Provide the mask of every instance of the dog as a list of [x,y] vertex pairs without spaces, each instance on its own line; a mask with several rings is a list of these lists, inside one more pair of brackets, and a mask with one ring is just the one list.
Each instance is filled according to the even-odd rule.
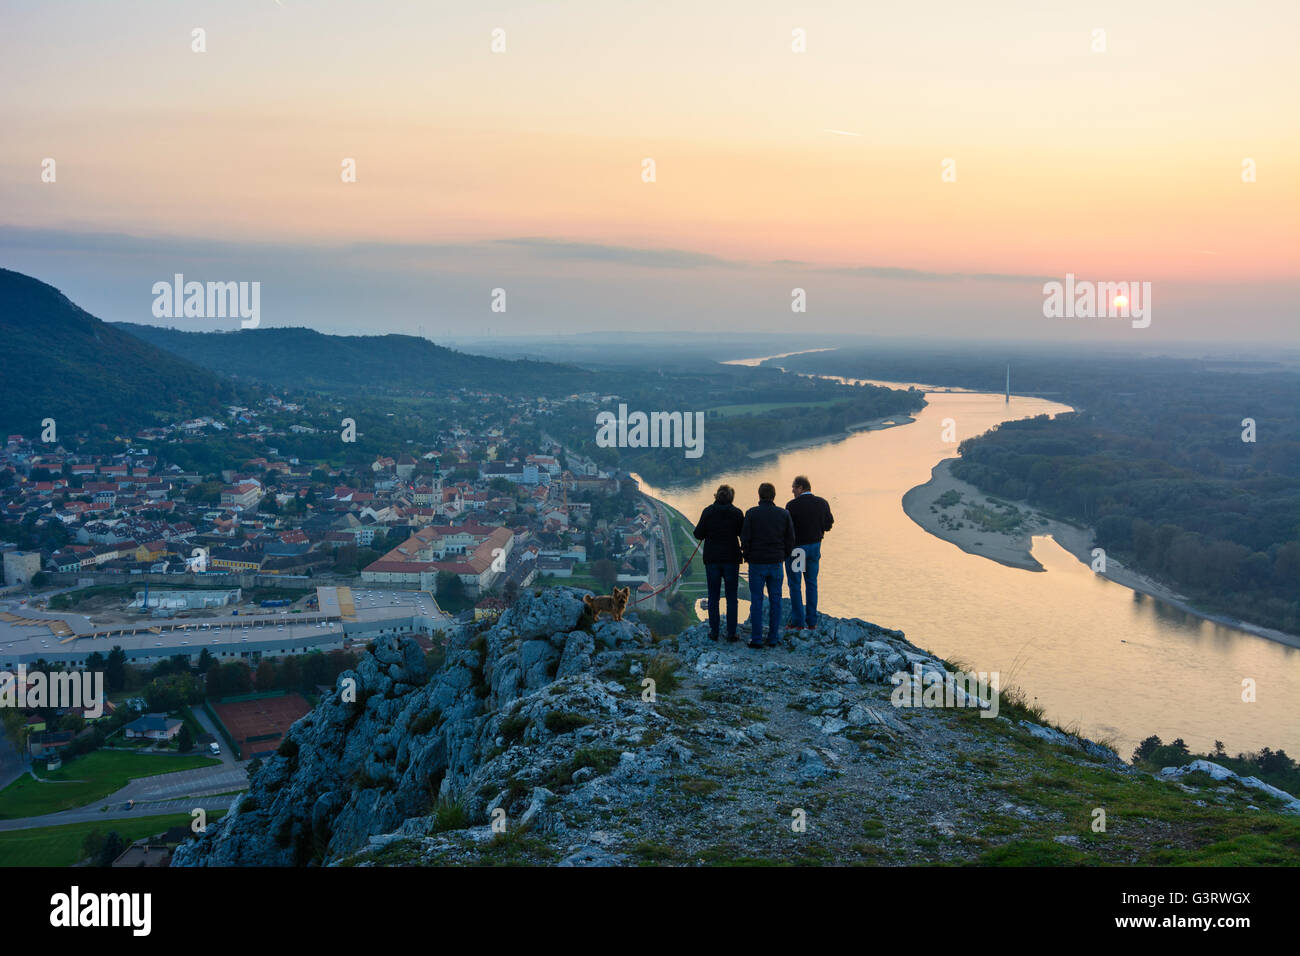
[[598,620],[601,613],[606,612],[610,613],[615,621],[622,621],[624,612],[627,606],[630,595],[630,587],[614,587],[612,595],[591,596],[593,595],[584,595],[583,600],[586,607],[591,613],[594,620]]

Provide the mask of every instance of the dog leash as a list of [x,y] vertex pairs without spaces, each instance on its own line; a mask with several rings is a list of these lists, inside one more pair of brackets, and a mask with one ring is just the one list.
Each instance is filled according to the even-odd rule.
[[702,546],[702,541],[697,544],[695,549],[675,575],[659,588],[640,598],[629,603],[633,606],[654,597],[669,587],[689,569],[691,562]]

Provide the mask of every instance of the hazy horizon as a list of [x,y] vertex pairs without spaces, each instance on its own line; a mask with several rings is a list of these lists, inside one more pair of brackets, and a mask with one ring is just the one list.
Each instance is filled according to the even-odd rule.
[[[1291,48],[1300,10],[1283,2],[1245,3],[1230,16],[1173,3],[1093,3],[1086,14],[1017,1],[990,12],[947,2],[916,10],[789,9],[772,3],[607,8],[591,1],[546,8],[509,2],[468,10],[287,1],[259,3],[6,5],[0,108],[8,135],[0,146],[0,264],[49,282],[105,320],[163,324],[151,314],[151,286],[180,272],[190,281],[260,281],[263,325],[307,325],[325,332],[511,336],[624,328],[888,335],[1147,346],[1195,341],[1262,344],[1295,341],[1300,279],[1300,137],[1300,68]],[[1121,319],[1045,319],[1043,284],[1070,275],[1093,282],[1151,282],[1152,324],[1137,330]],[[805,289],[807,312],[791,313],[793,289]],[[507,311],[491,312],[492,290],[506,290]],[[42,182],[44,160],[56,161],[56,180]],[[342,181],[344,161],[355,160],[356,182]],[[193,52],[193,30],[204,29],[204,52]]]

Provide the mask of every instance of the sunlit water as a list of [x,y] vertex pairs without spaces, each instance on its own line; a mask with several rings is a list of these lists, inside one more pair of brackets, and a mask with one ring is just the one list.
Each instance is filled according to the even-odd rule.
[[[742,509],[756,504],[758,482],[773,481],[783,504],[792,477],[802,472],[831,503],[836,525],[824,541],[820,577],[820,608],[835,616],[858,617],[903,630],[911,642],[972,669],[1000,672],[1003,685],[1016,684],[1045,707],[1048,718],[1062,725],[1076,725],[1085,736],[1110,738],[1126,758],[1140,739],[1154,733],[1167,742],[1181,736],[1193,750],[1207,751],[1220,739],[1231,753],[1267,746],[1300,755],[1300,650],[1202,619],[1098,576],[1049,537],[1035,538],[1033,553],[1046,572],[1017,570],[965,552],[921,529],[905,515],[900,502],[905,491],[928,480],[933,465],[957,452],[941,439],[944,418],[955,420],[958,443],[1008,420],[1067,411],[1068,407],[1045,399],[1013,396],[1009,405],[999,393],[927,393],[928,404],[913,424],[857,434],[831,444],[787,452],[759,463],[745,462],[721,477],[682,489],[642,488],[695,520],[719,483],[733,484]],[[1242,681],[1250,677],[1257,685],[1257,701],[1242,702]]]
[[770,359],[776,359],[799,355],[828,351],[834,351],[830,348],[816,348],[751,358],[729,360],[720,364],[756,367]]

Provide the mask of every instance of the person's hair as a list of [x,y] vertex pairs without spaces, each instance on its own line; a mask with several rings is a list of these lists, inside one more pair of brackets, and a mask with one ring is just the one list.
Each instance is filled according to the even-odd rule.
[[719,486],[715,493],[715,503],[726,505],[733,502],[735,493],[733,488],[726,484]]
[[775,486],[769,482],[764,482],[759,485],[758,492],[760,501],[765,500],[775,500],[776,492]]
[[794,477],[792,484],[795,488],[801,489],[804,491],[811,491],[811,485],[807,477],[802,475]]

